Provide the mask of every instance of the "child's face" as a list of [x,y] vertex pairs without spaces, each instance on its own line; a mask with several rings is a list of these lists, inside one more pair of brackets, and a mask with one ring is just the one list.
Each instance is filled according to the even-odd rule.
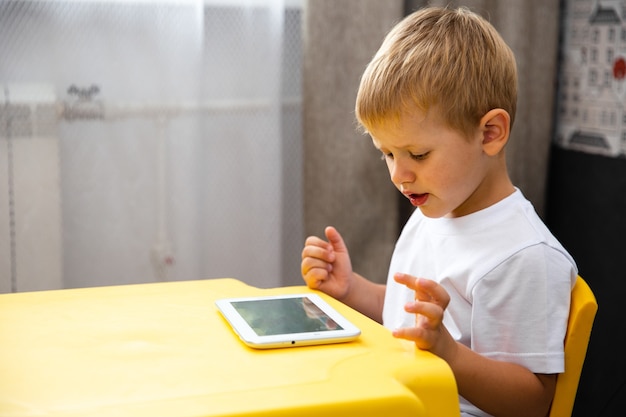
[[383,157],[387,164],[392,182],[425,216],[434,218],[443,217],[457,217],[469,214],[492,205],[490,191],[493,181],[494,171],[492,158],[483,152],[481,131],[477,128],[475,135],[469,139],[446,125],[440,118],[436,109],[432,109],[426,114],[417,112],[401,117],[398,123],[388,123],[370,132],[374,145],[383,153]]

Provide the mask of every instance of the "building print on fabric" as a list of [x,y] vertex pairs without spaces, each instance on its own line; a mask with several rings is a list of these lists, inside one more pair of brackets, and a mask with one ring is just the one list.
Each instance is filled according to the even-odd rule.
[[567,0],[565,4],[564,27],[562,50],[563,61],[561,65],[557,122],[557,144],[565,148],[614,157],[626,157],[626,0]]

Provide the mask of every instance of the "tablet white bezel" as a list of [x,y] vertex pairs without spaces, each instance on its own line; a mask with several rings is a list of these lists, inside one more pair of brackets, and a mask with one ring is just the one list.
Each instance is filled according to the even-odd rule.
[[[361,331],[318,295],[309,293],[243,297],[222,299],[215,301],[216,306],[235,332],[246,345],[257,349],[269,348],[290,347],[347,342],[355,339],[360,335]],[[256,333],[239,313],[231,303],[235,302],[294,298],[301,298],[306,297],[342,328],[342,330],[332,330],[316,332],[296,333],[260,336]]]

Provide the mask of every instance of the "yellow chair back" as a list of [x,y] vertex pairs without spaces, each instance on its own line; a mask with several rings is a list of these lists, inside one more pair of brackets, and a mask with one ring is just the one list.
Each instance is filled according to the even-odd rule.
[[554,417],[566,417],[571,416],[581,373],[586,354],[592,328],[598,306],[595,296],[586,282],[579,275],[573,288],[572,293],[569,319],[564,343],[565,357],[565,372],[557,376],[556,389],[549,416]]

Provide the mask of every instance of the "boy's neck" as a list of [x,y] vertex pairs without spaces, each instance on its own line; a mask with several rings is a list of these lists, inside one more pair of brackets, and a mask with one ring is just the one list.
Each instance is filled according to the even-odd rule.
[[477,188],[472,196],[465,203],[458,207],[444,217],[459,217],[471,214],[489,207],[503,200],[515,192],[515,187],[509,177],[504,159],[495,165],[485,177],[479,188]]

